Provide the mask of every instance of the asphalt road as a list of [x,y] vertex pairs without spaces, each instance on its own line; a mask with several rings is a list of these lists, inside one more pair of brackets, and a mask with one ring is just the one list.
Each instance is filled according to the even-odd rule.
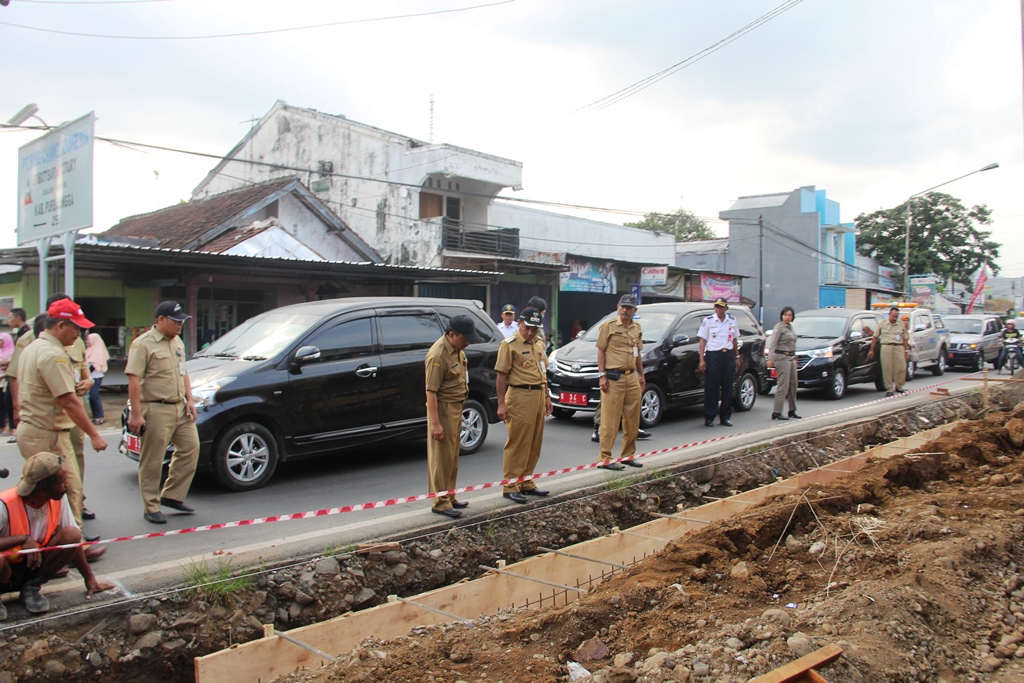
[[[86,531],[110,538],[291,513],[310,511],[426,493],[425,442],[398,444],[281,464],[269,486],[256,491],[231,494],[209,479],[198,476],[186,501],[198,510],[195,515],[181,515],[165,509],[170,524],[158,526],[143,521],[134,463],[115,450],[120,431],[109,429],[104,433],[111,446],[103,453],[88,451],[85,484],[88,506],[98,518],[86,523]],[[155,574],[172,584],[193,558],[224,552],[236,554],[246,561],[274,561],[291,554],[320,551],[393,533],[447,521],[430,513],[428,500],[384,508],[323,517],[109,544],[106,557],[95,567],[99,573],[116,578],[131,591],[151,587]],[[851,386],[842,401],[830,401],[817,391],[800,391],[797,405],[803,421],[778,422],[770,420],[772,397],[759,396],[751,412],[733,414],[733,428],[704,427],[700,405],[668,412],[649,440],[638,442],[641,453],[723,436],[800,429],[850,418],[822,416],[833,411],[853,409],[883,397],[871,384]],[[594,461],[598,445],[591,442],[592,416],[579,414],[568,420],[548,419],[539,471],[553,470]],[[463,486],[500,480],[504,425],[493,424],[483,449],[460,460],[459,484]],[[926,372],[906,386],[916,393],[888,400],[878,406],[879,412],[927,397],[930,386],[943,381],[951,391],[977,387],[975,382],[946,382],[968,373],[956,369],[937,379]],[[599,469],[545,479],[540,487],[563,491],[620,474]],[[468,513],[516,507],[493,488],[460,496],[471,503]],[[0,443],[0,465],[12,470],[6,484],[16,483],[23,462],[15,444]],[[646,471],[683,458],[678,453],[644,459]],[[143,566],[151,576],[148,584],[141,579]],[[732,448],[732,438],[719,447]]]

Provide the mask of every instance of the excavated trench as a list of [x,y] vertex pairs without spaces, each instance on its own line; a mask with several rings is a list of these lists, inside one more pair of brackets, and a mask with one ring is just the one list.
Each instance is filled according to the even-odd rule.
[[[398,542],[399,548],[362,555],[344,552],[328,556],[298,559],[295,563],[253,572],[226,588],[189,589],[120,603],[36,625],[26,624],[6,632],[0,645],[0,682],[58,680],[139,683],[194,680],[193,658],[263,636],[263,623],[285,631],[385,602],[388,595],[410,596],[481,575],[480,565],[493,566],[501,559],[511,563],[541,552],[540,548],[560,548],[649,521],[656,513],[665,514],[769,483],[931,427],[977,416],[984,405],[980,393],[941,399],[880,417],[796,434],[639,475],[612,477],[607,484],[564,495],[520,511],[498,510],[466,520],[453,527],[427,531],[415,536],[379,540]],[[1015,386],[990,391],[991,410],[1008,409],[1024,396],[1024,390]]]

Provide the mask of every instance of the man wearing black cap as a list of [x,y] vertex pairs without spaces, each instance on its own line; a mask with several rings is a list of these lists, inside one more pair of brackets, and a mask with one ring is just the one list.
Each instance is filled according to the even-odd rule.
[[[461,433],[463,404],[468,396],[467,361],[464,351],[469,344],[484,341],[477,332],[473,319],[464,314],[452,317],[444,334],[432,345],[425,358],[425,381],[428,428],[427,454],[428,462],[428,481],[430,493],[442,493],[456,488]],[[458,509],[468,507],[468,502],[456,500],[454,495],[439,495],[434,498],[432,512],[454,519],[462,516]]]
[[514,306],[510,304],[506,304],[501,311],[502,321],[497,326],[501,332],[504,339],[508,339],[514,335],[519,329],[516,319]]
[[[518,320],[518,331],[499,345],[496,363],[496,390],[498,401],[498,415],[506,424],[508,438],[503,451],[503,479],[510,480],[534,474],[539,459],[544,429],[544,417],[552,413],[552,404],[546,388],[546,362],[543,345],[537,334],[542,324],[542,317],[537,309],[529,307],[523,310]],[[533,480],[505,485],[503,496],[515,502],[525,505],[528,496],[546,496],[550,492],[537,488]]]
[[[51,452],[40,452],[26,460],[18,486],[0,493],[0,552],[77,544],[82,541],[82,534],[73,517],[67,495],[68,475],[64,459]],[[85,582],[87,600],[95,593],[113,589],[113,585],[98,580],[89,566],[86,549],[82,546],[0,557],[0,593],[20,591],[20,598],[29,613],[35,614],[49,611],[48,599],[40,593],[42,585],[60,574],[70,562],[79,571]],[[0,622],[8,617],[6,608],[0,602]]]
[[633,467],[643,467],[631,457],[635,454],[640,417],[640,399],[646,387],[641,356],[643,345],[641,325],[633,320],[637,304],[635,297],[623,294],[618,303],[618,317],[601,324],[596,344],[598,351],[599,384],[602,394],[600,406],[601,413],[600,442],[599,467],[611,470],[623,470],[625,465],[610,462],[612,448],[621,423],[623,434],[621,457],[623,463]]
[[[195,420],[197,415],[187,370],[184,345],[179,336],[185,321],[190,318],[176,301],[165,301],[156,308],[154,326],[135,340],[129,350],[125,371],[128,377],[128,390],[131,407],[128,429],[142,438],[138,475],[144,510],[144,519],[155,524],[164,524],[168,521],[159,508],[163,506],[185,513],[195,512],[185,501],[198,461],[199,441]],[[167,479],[161,490],[160,484],[163,462],[168,442],[174,446]]]
[[704,392],[704,403],[705,425],[709,427],[713,426],[716,412],[722,426],[731,427],[733,381],[740,364],[738,349],[739,330],[735,317],[727,313],[728,302],[720,297],[714,301],[714,313],[703,320],[698,331],[700,359],[698,365],[698,372],[705,373]]

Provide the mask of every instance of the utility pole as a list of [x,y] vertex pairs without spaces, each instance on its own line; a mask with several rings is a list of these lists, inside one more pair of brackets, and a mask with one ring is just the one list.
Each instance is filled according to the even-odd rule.
[[759,311],[759,322],[763,328],[764,322],[763,316],[764,310],[764,303],[763,299],[764,295],[763,270],[763,236],[764,234],[763,215],[759,215],[758,221],[759,233],[759,297],[758,301]]

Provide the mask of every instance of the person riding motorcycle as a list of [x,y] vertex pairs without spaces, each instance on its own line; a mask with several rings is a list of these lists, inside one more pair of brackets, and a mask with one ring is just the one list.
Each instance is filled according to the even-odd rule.
[[1000,373],[1010,353],[1014,353],[1017,361],[1018,368],[1024,367],[1024,354],[1021,347],[1022,339],[1022,335],[1021,331],[1016,329],[1015,323],[1012,319],[1005,323],[1005,327],[1001,334],[1003,345],[997,361],[997,368]]

